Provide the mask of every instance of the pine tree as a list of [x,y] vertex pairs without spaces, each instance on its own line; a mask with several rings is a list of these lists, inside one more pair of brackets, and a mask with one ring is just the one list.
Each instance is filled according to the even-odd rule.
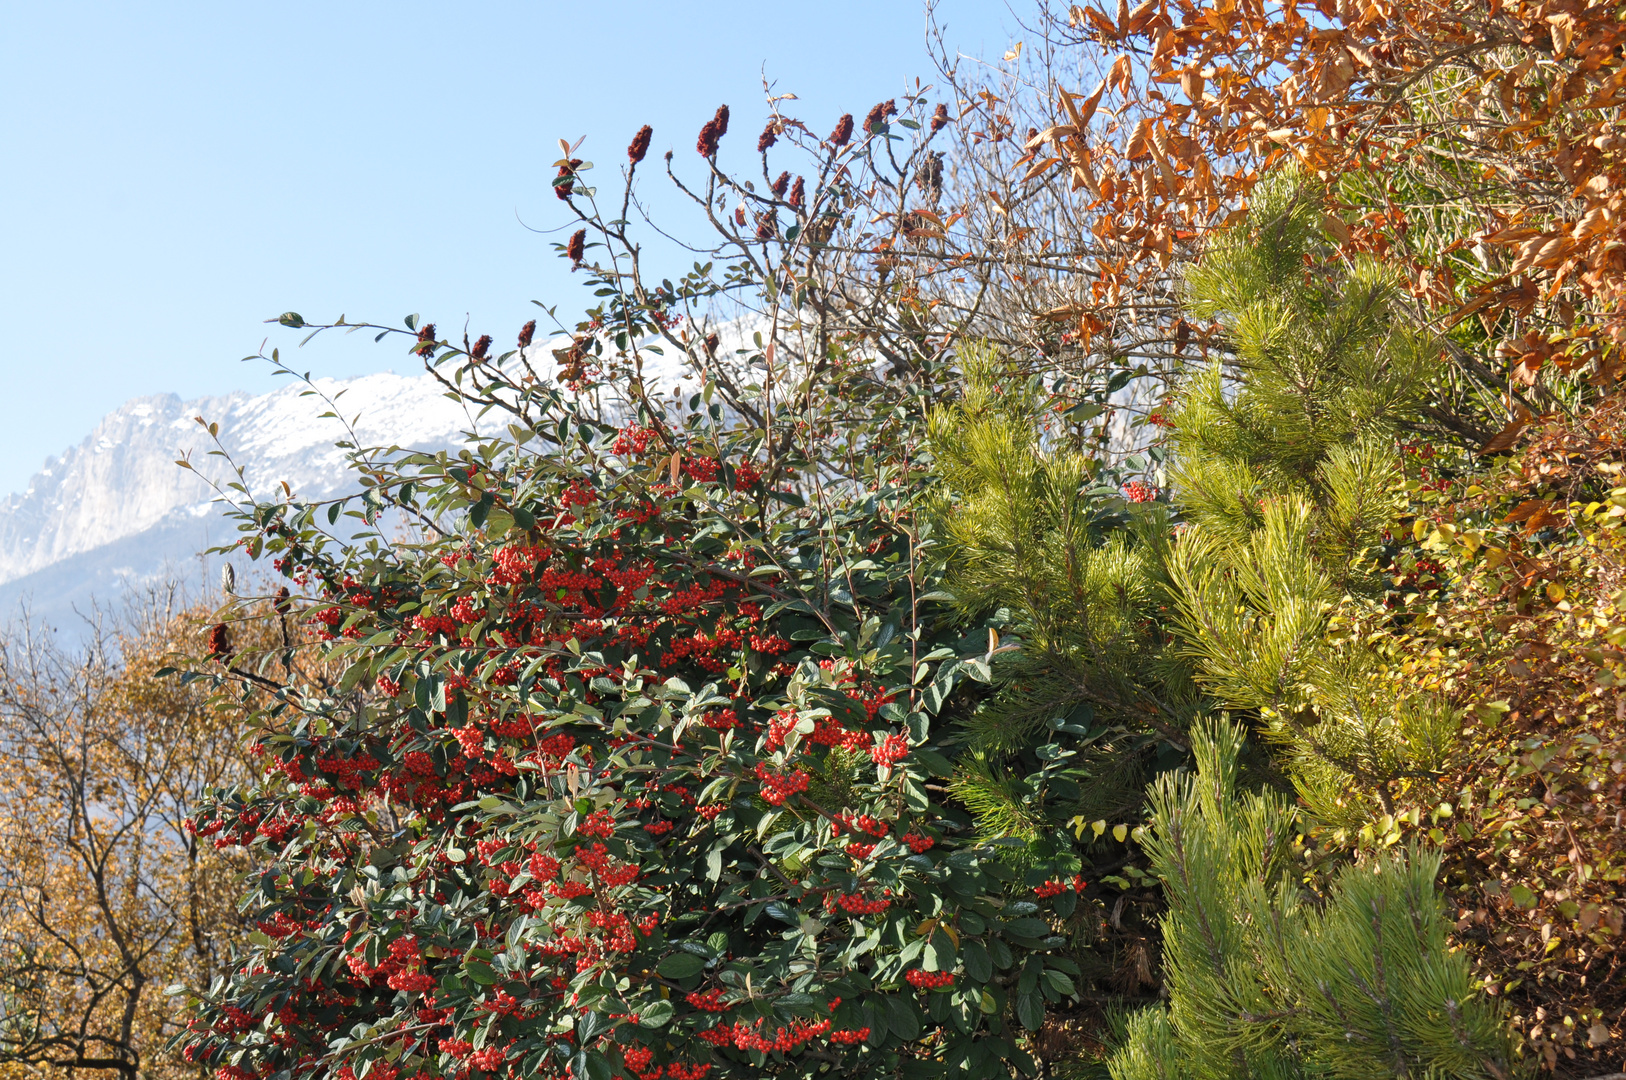
[[[996,689],[962,724],[964,745],[955,790],[988,836],[1018,836],[1031,840],[1080,814],[1094,819],[1138,805],[1145,776],[1142,760],[1158,729],[1178,734],[1183,728],[1179,692],[1172,692],[1154,619],[1165,594],[1169,525],[1166,503],[1131,505],[1097,478],[1098,464],[1043,424],[1044,387],[1013,375],[996,352],[972,349],[962,357],[966,383],[961,401],[933,415],[930,430],[934,463],[950,495],[938,506],[946,587],[967,619],[990,619],[989,675]],[[1196,696],[1187,683],[1185,701]]]
[[1109,1063],[1114,1080],[1146,1080],[1326,1077],[1359,1080],[1402,1077],[1507,1078],[1516,1073],[1505,1026],[1494,1003],[1474,993],[1466,959],[1446,946],[1447,923],[1434,892],[1439,856],[1416,849],[1392,849],[1338,872],[1317,898],[1294,883],[1295,812],[1278,792],[1237,793],[1241,729],[1224,723],[1199,725],[1193,734],[1194,773],[1166,774],[1152,788],[1153,820],[1143,844],[1167,892],[1169,909],[1162,922],[1169,1003],[1144,1010],[1131,1018],[1127,1041]]
[[1360,821],[1375,808],[1367,798],[1351,798],[1352,787],[1390,811],[1394,786],[1438,769],[1458,721],[1448,702],[1397,688],[1373,640],[1382,638],[1385,615],[1374,602],[1386,585],[1374,560],[1377,544],[1398,509],[1396,436],[1416,414],[1430,358],[1424,343],[1397,314],[1395,281],[1374,261],[1328,266],[1319,227],[1319,191],[1290,170],[1265,187],[1243,223],[1220,236],[1188,279],[1190,310],[1222,327],[1229,355],[1189,378],[1174,418],[1174,487],[1187,526],[1169,562],[1182,655],[1196,666],[1198,680],[1222,708],[1255,714],[1283,752],[1300,793],[1323,820]]

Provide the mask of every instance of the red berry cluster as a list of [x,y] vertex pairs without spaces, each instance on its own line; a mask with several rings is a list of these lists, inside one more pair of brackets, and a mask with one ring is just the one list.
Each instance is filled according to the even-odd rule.
[[1034,892],[1041,898],[1047,899],[1060,894],[1070,889],[1075,892],[1082,892],[1088,883],[1081,875],[1075,875],[1070,881],[1050,880],[1034,887]]
[[905,978],[910,984],[918,989],[935,989],[944,988],[954,984],[954,973],[946,971],[930,972],[921,969],[911,969],[905,973]]
[[877,765],[883,767],[892,767],[909,755],[908,741],[898,733],[887,736],[882,742],[871,749],[870,756]]
[[755,774],[761,783],[761,797],[770,804],[777,806],[782,805],[793,795],[807,791],[809,776],[803,769],[796,768],[787,773],[778,772],[764,763],[758,763],[755,769]]

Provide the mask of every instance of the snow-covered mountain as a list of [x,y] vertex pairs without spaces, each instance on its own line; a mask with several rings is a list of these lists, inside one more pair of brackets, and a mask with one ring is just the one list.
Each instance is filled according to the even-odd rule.
[[[184,401],[174,393],[135,398],[104,418],[83,442],[48,460],[26,490],[0,501],[0,623],[12,620],[25,605],[34,617],[71,633],[94,601],[109,606],[126,590],[172,580],[194,594],[216,573],[197,553],[233,535],[204,476],[223,482],[231,471],[197,417],[218,425],[220,443],[244,469],[249,490],[269,495],[284,480],[297,495],[319,499],[353,487],[343,468],[343,452],[333,444],[349,437],[341,420],[320,415],[328,409],[318,396],[302,396],[303,383],[261,395],[237,394]],[[320,379],[315,386],[336,402],[363,445],[397,445],[411,450],[455,446],[473,419],[427,375],[406,376],[384,373],[343,381]],[[175,464],[183,455],[195,463],[192,472]]]
[[[237,535],[205,476],[223,487],[236,464],[244,468],[244,484],[259,498],[277,497],[284,481],[295,496],[316,500],[355,490],[337,441],[418,451],[455,447],[483,425],[431,376],[382,373],[347,380],[319,379],[310,387],[298,382],[259,396],[242,393],[184,401],[174,393],[134,398],[109,415],[78,445],[49,460],[24,491],[0,500],[0,629],[23,614],[72,636],[80,636],[88,612],[116,608],[127,591],[173,583],[190,596],[204,595],[218,578],[219,564],[199,553]],[[657,394],[684,397],[699,388],[680,356],[650,352],[644,356],[644,379]],[[547,381],[556,374],[553,350],[569,340],[534,344],[525,354],[532,372]],[[590,406],[611,421],[625,404],[601,397]],[[209,453],[219,448],[199,418],[218,427],[219,442],[231,459]],[[487,417],[484,428],[500,427],[501,418]],[[183,456],[193,464],[192,471],[175,464]]]

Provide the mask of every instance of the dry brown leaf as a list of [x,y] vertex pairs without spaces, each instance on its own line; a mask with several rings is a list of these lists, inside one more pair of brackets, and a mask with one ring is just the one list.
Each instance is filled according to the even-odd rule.
[[1127,94],[1132,79],[1130,58],[1127,53],[1119,56],[1113,65],[1105,82],[1108,85],[1117,84],[1120,94]]
[[1026,182],[1036,178],[1061,161],[1060,157],[1049,157],[1036,162],[1028,168],[1022,179]]
[[1502,519],[1504,523],[1515,523],[1529,520],[1537,515],[1549,512],[1551,504],[1550,500],[1530,499],[1522,502],[1511,511]]
[[1334,214],[1330,212],[1325,212],[1322,219],[1323,228],[1341,243],[1348,243],[1353,239],[1353,235],[1345,222]]
[[1082,133],[1086,131],[1107,86],[1107,80],[1103,80],[1084,102],[1081,107],[1074,103],[1078,95],[1071,94],[1064,90],[1060,94],[1061,102],[1077,132]]

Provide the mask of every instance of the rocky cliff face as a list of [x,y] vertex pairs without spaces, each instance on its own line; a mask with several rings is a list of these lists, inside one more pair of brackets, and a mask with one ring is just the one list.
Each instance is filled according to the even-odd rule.
[[[116,604],[121,591],[172,580],[196,593],[213,572],[197,552],[232,535],[206,477],[223,485],[232,475],[227,459],[208,453],[217,447],[195,417],[218,424],[220,442],[240,466],[249,490],[268,496],[286,481],[294,493],[311,499],[332,496],[350,485],[337,442],[350,436],[319,397],[301,395],[305,387],[292,385],[265,395],[236,394],[185,401],[172,394],[135,398],[105,418],[83,442],[48,461],[25,490],[0,501],[0,623],[15,619],[25,606],[34,617],[70,632],[93,603]],[[474,421],[428,377],[379,374],[346,381],[320,380],[317,385],[353,425],[362,445],[397,445],[407,449],[433,449],[455,445]],[[190,472],[174,463],[184,455],[196,466]]]

